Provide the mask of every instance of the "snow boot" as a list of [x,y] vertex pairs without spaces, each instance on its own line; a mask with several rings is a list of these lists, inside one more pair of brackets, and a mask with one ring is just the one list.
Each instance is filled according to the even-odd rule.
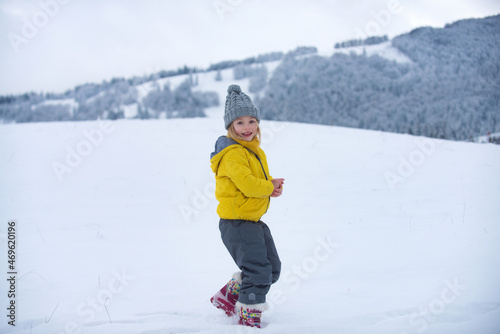
[[262,312],[268,309],[267,303],[263,303],[251,305],[241,303],[237,301],[236,305],[236,309],[239,314],[239,324],[245,326],[261,328],[261,320]]
[[234,274],[231,280],[214,295],[210,300],[213,305],[218,308],[224,311],[226,315],[230,317],[236,314],[235,305],[238,299],[241,282],[241,272]]

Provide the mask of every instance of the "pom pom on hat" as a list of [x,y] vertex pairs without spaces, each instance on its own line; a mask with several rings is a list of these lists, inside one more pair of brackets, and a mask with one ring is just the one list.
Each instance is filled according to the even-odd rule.
[[226,98],[224,118],[225,128],[228,129],[229,125],[236,119],[243,116],[250,116],[256,118],[259,123],[260,121],[260,112],[258,108],[256,108],[249,96],[242,92],[240,86],[234,84],[229,86],[227,90],[228,94]]
[[227,90],[228,94],[232,93],[230,92],[241,93],[241,89],[239,85],[232,84],[234,85],[230,85]]

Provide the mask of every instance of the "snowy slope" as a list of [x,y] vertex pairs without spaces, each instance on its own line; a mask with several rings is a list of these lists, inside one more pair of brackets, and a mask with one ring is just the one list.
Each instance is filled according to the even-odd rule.
[[[243,329],[209,303],[209,299],[237,270],[219,238],[213,177],[209,168],[209,154],[217,137],[223,133],[222,112],[213,109],[210,118],[173,120],[20,124],[0,125],[0,199],[2,260],[7,267],[7,223],[11,218],[17,221],[17,310],[16,327],[9,326],[5,314],[0,325],[1,333],[370,333],[473,333],[492,334],[500,332],[500,173],[500,146],[454,142],[355,129],[262,121],[265,148],[273,177],[286,177],[284,196],[273,200],[269,211],[263,218],[271,228],[284,265],[281,280],[273,286],[268,299],[272,309],[265,314],[263,330]],[[6,279],[1,284],[3,313],[7,314]]]

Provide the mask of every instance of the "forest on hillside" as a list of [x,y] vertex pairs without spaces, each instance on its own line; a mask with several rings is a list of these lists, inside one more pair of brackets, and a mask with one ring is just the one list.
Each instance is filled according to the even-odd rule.
[[412,60],[410,64],[402,64],[376,56],[335,54],[330,58],[315,56],[304,58],[286,57],[274,72],[257,102],[265,119],[334,125],[395,132],[458,140],[469,140],[476,136],[500,131],[500,15],[483,19],[465,20],[448,25],[444,29],[420,28],[392,39],[392,45]]

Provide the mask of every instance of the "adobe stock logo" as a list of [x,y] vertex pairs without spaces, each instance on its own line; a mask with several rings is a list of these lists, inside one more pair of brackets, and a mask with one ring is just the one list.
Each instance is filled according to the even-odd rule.
[[225,20],[225,13],[228,12],[232,13],[233,11],[243,3],[243,0],[214,0],[213,3],[213,7],[215,11],[219,17],[221,21]]
[[31,18],[23,17],[23,25],[20,34],[10,32],[6,35],[12,47],[17,54],[21,45],[26,45],[31,40],[37,36],[41,29],[45,27],[50,21],[53,18],[59,13],[61,5],[64,5],[70,2],[70,0],[47,0],[45,1],[40,1],[39,4],[40,9],[31,16]]
[[426,307],[420,308],[420,310],[411,314],[408,318],[409,323],[412,327],[412,329],[408,331],[403,331],[398,334],[409,334],[412,332],[416,332],[421,333],[428,329],[429,325],[432,323],[437,323],[440,316],[444,316],[445,312],[450,306],[450,305],[455,303],[457,300],[467,288],[467,287],[459,283],[457,277],[453,281],[447,280],[443,281],[445,286],[441,291],[440,295],[430,301]]
[[74,148],[69,145],[66,145],[66,158],[62,163],[56,160],[52,162],[51,166],[60,183],[63,181],[63,176],[67,173],[71,173],[75,169],[81,165],[85,157],[91,155],[95,148],[99,147],[105,141],[105,136],[114,131],[115,125],[110,121],[104,121],[99,123],[98,127],[90,130],[85,129],[81,132],[85,138],[79,141]]
[[410,152],[407,157],[399,156],[399,164],[395,172],[390,171],[386,171],[384,175],[388,186],[391,190],[395,190],[396,186],[400,183],[404,183],[409,178],[416,172],[417,168],[421,166],[436,152],[437,142],[429,138],[425,138],[423,139],[419,139],[414,142],[417,148]]
[[359,39],[365,39],[370,36],[378,35],[382,33],[382,29],[390,25],[394,17],[402,13],[404,9],[399,0],[389,0],[386,5],[386,9],[382,9],[376,12],[371,11],[371,16],[373,19],[366,22],[364,26],[364,30],[361,30],[358,26],[355,30],[356,36]]

